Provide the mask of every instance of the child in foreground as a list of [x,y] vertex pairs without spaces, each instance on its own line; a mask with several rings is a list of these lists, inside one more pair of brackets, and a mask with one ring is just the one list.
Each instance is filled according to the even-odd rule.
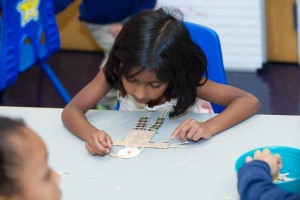
[[208,79],[206,57],[202,51],[192,40],[181,18],[164,9],[159,9],[140,12],[125,24],[115,41],[104,69],[101,69],[94,79],[78,93],[64,109],[62,115],[63,124],[72,132],[86,142],[86,147],[91,154],[104,155],[109,152],[112,146],[112,140],[106,132],[98,129],[88,122],[85,113],[92,108],[113,88],[117,89],[119,94],[120,110],[137,111],[160,111],[171,110],[169,116],[174,117],[182,115],[187,111],[200,113],[211,111],[210,102],[228,107],[222,113],[204,122],[191,119],[184,120],[172,133],[171,138],[178,138],[182,141],[186,139],[198,142],[202,138],[207,139],[241,122],[256,113],[259,108],[259,102],[257,98],[245,91],[231,86],[217,83]]
[[29,128],[22,122],[4,117],[0,117],[0,200],[59,200],[61,196],[58,184],[58,177],[56,173],[49,168],[47,161],[47,154],[45,144],[38,136],[38,135]]
[[273,183],[273,177],[277,175],[280,171],[282,167],[281,157],[277,154],[273,155],[271,154],[269,149],[264,149],[262,152],[258,150],[254,153],[254,158],[250,157],[246,157],[246,164],[239,170],[238,175],[238,189],[241,199],[242,200],[300,200],[300,194],[293,194],[285,191],[280,188]]

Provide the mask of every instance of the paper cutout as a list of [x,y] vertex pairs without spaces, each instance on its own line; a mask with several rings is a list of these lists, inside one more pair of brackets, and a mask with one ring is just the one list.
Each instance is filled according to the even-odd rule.
[[278,173],[278,174],[277,176],[273,178],[273,182],[276,183],[286,182],[294,180],[296,178],[292,178],[288,177],[289,175],[289,173]]
[[150,142],[150,141],[159,128],[163,123],[164,119],[168,112],[166,109],[156,121],[155,123],[151,124],[149,128],[147,128],[148,123],[149,121],[149,117],[142,117],[137,121],[136,125],[133,130],[129,131],[128,135],[122,140],[120,141],[113,141],[113,145],[116,146],[124,146],[128,148],[154,148],[165,149],[171,147],[181,147],[183,146],[179,145],[183,143],[173,144],[172,144],[168,142]]
[[125,148],[120,150],[117,154],[119,156],[123,158],[131,158],[135,157],[139,155],[141,151],[137,148],[133,148],[127,147]]

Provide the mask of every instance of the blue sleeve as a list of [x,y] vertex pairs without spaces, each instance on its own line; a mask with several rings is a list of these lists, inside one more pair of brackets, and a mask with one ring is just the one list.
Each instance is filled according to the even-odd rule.
[[300,194],[293,194],[285,191],[278,187],[272,182],[272,178],[268,164],[262,161],[254,160],[244,165],[238,173],[238,189],[240,196],[241,200],[253,200],[257,199],[262,200],[268,200],[272,199],[281,200],[300,200]]
[[139,1],[134,1],[134,4],[131,10],[130,15],[130,16],[134,16],[135,15],[141,11],[147,9],[151,9],[151,10],[155,8],[156,4],[156,0],[137,0]]
[[54,10],[55,14],[58,14],[59,13],[68,7],[74,0],[52,0]]

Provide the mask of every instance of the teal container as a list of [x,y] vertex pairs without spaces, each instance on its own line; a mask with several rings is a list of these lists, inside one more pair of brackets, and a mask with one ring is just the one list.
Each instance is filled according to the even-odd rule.
[[267,147],[262,147],[251,150],[240,156],[237,160],[235,164],[235,168],[237,172],[245,163],[245,160],[247,156],[249,156],[253,157],[255,151],[257,150],[261,150],[261,151],[265,148],[269,148],[272,154],[279,154],[282,158],[282,169],[279,173],[289,173],[288,177],[290,178],[294,178],[295,179],[291,181],[275,183],[277,185],[284,190],[295,193],[300,193],[300,149],[284,146],[265,146]]

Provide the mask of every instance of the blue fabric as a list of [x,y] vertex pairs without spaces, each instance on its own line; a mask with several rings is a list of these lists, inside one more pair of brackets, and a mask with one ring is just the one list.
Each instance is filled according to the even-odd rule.
[[[80,14],[79,19],[86,22],[90,23],[99,24],[108,24],[116,22],[120,22],[127,18],[136,14],[140,11],[146,9],[153,9],[156,4],[156,0],[83,0],[80,6]],[[55,13],[58,13],[65,9],[68,5],[75,0],[52,0],[53,2]]]
[[238,173],[238,189],[240,196],[241,200],[296,200],[300,200],[300,194],[293,194],[285,191],[273,184],[270,169],[267,163],[259,160],[254,160],[244,165]]
[[[222,52],[220,43],[218,35],[215,31],[207,27],[189,22],[185,22],[185,25],[189,32],[194,43],[196,43],[203,51],[206,57],[207,61],[208,79],[209,79],[215,82],[223,84],[227,84],[226,74],[225,71],[223,63]],[[224,106],[218,105],[211,103],[214,111],[216,113],[221,113],[225,108]]]

